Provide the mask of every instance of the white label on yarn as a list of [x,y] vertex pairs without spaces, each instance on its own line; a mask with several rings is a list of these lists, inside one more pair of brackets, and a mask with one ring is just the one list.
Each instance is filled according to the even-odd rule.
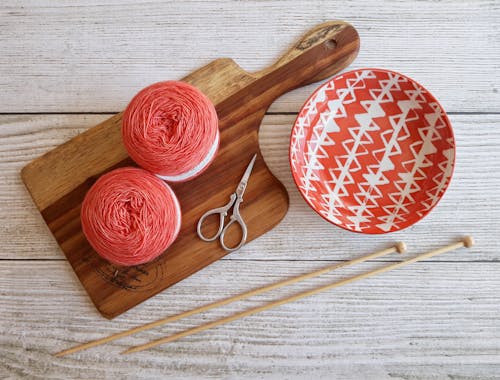
[[202,161],[196,166],[192,169],[184,173],[174,176],[164,176],[156,174],[157,177],[168,182],[177,182],[184,181],[190,179],[194,177],[207,167],[207,165],[211,162],[215,155],[218,149],[219,142],[220,136],[219,138],[219,133],[217,130],[217,134],[213,144],[210,149],[208,153]]
[[177,238],[180,230],[182,220],[180,204],[176,195],[172,188],[166,183],[165,184],[165,185],[170,193],[172,198],[174,202],[175,207],[177,216],[177,222],[175,228],[175,237],[174,242]]

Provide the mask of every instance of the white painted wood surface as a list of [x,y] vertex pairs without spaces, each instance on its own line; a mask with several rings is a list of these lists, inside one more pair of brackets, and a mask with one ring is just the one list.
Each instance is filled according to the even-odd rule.
[[[231,57],[247,70],[256,71],[270,64],[309,28],[324,20],[341,19],[350,21],[360,32],[362,44],[359,58],[351,67],[384,67],[405,73],[428,87],[449,112],[500,112],[499,62],[500,58],[499,22],[500,6],[498,1],[369,1],[174,1],[170,2],[126,0],[108,1],[46,1],[24,1],[24,6],[3,6],[1,12],[0,34],[2,41],[0,112],[108,112],[121,110],[139,89],[153,82],[167,78],[179,78],[216,58]],[[296,111],[315,87],[309,86],[284,96],[271,107],[273,112]]]
[[[496,1],[341,1],[221,1],[149,2],[123,1],[20,1],[0,5],[0,312],[0,378],[188,378],[258,378],[487,379],[500,378],[500,254],[497,240],[500,235],[500,75],[500,4]],[[27,162],[109,116],[101,113],[121,110],[136,90],[154,81],[180,77],[215,58],[229,55],[248,70],[258,70],[270,63],[309,27],[328,19],[346,19],[358,28],[362,42],[361,53],[352,68],[371,66],[396,69],[416,79],[434,93],[450,113],[457,140],[457,168],[450,187],[438,207],[421,222],[407,230],[384,236],[364,236],[332,227],[307,207],[294,187],[288,167],[287,146],[290,127],[298,108],[315,86],[299,89],[277,100],[264,120],[260,136],[263,154],[270,167],[289,190],[291,205],[286,218],[275,230],[113,321],[106,321],[96,312],[40,217],[21,182],[19,171]],[[462,250],[248,318],[150,351],[122,358],[118,352],[127,347],[338,278],[372,268],[400,257],[389,257],[321,279],[233,305],[66,358],[54,359],[50,354],[71,345],[114,332],[326,265],[331,261],[346,260],[404,239],[411,248],[410,255],[448,243],[465,233],[476,236],[478,246],[470,250]]]

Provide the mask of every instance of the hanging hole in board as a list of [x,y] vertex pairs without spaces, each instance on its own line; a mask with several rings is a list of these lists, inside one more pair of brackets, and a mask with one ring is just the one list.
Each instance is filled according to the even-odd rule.
[[329,39],[325,41],[324,44],[325,45],[327,49],[332,50],[336,48],[337,46],[337,42],[333,39]]

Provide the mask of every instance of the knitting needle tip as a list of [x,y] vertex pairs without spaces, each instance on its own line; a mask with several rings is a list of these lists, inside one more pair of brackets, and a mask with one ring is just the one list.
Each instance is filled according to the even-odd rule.
[[140,350],[135,350],[135,347],[131,347],[131,348],[125,350],[121,352],[120,351],[120,355],[125,355],[131,353],[133,353]]

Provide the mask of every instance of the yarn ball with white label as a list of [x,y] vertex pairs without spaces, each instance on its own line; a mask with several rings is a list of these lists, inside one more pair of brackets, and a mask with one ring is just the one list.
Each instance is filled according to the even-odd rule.
[[80,214],[83,233],[92,247],[99,255],[113,264],[121,266],[132,266],[146,263],[156,258],[166,250],[174,241],[179,233],[181,222],[181,212],[179,203],[174,193],[167,184],[152,174],[140,168],[125,167],[116,169],[101,176],[87,192],[82,205]]
[[150,171],[166,181],[177,182],[190,180],[203,172],[215,158],[219,144],[218,118],[214,105],[202,92],[195,87],[187,83],[179,81],[166,81],[153,84],[140,91],[131,101],[124,112],[122,122],[122,137],[124,145],[129,155],[139,166]]

